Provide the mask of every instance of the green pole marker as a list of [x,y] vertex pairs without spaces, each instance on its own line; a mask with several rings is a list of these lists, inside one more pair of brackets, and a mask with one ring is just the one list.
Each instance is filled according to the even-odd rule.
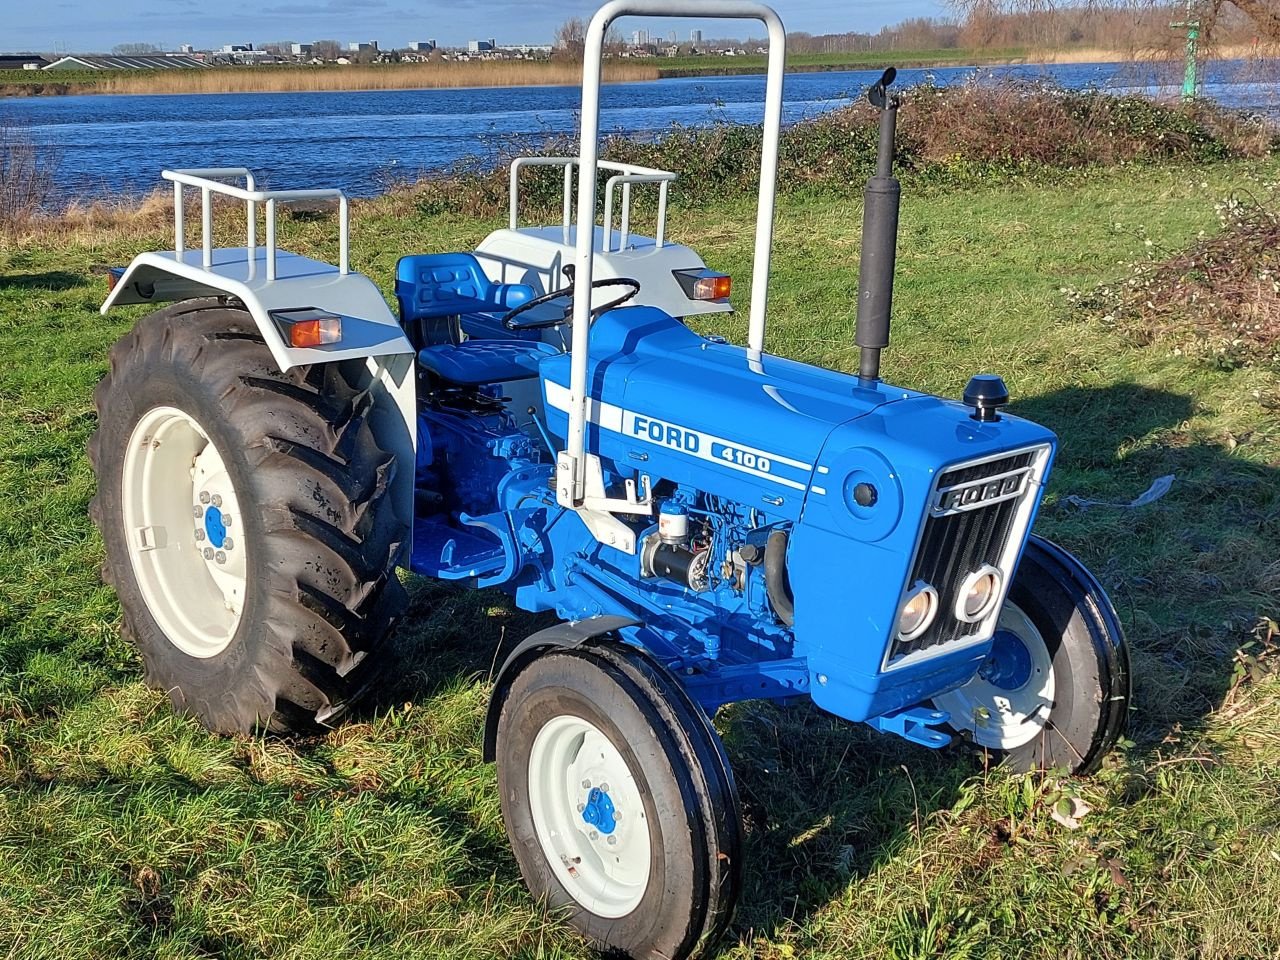
[[1192,12],[1193,0],[1187,0],[1187,21],[1170,24],[1174,29],[1185,28],[1187,32],[1187,38],[1185,52],[1185,67],[1182,97],[1185,101],[1195,100],[1198,84],[1198,42],[1200,34],[1200,21],[1192,19]]

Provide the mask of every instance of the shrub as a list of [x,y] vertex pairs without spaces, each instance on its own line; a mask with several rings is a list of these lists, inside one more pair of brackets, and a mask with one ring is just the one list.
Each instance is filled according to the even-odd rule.
[[[919,86],[905,91],[899,130],[899,176],[904,180],[954,187],[985,179],[1053,179],[1068,171],[1129,163],[1206,162],[1266,155],[1276,144],[1276,127],[1207,102],[1169,104],[1136,95],[1118,96],[1096,91],[1070,91],[1042,85],[1010,82],[965,84],[951,87]],[[660,135],[641,138],[614,136],[602,143],[602,157],[678,171],[686,188],[673,192],[673,201],[689,206],[709,198],[750,195],[757,189],[762,134],[757,127],[723,124],[698,128],[674,127]],[[878,114],[862,101],[787,127],[780,148],[779,190],[859,188],[874,167]],[[506,164],[474,159],[437,178],[409,186],[422,204],[433,211],[451,210],[473,216],[492,214],[507,202]],[[529,214],[555,216],[561,199],[559,172],[537,169],[526,172],[521,191]],[[559,136],[536,143],[502,144],[503,158],[527,152],[577,154],[577,142]],[[637,191],[636,202],[645,203],[649,191]]]
[[1126,282],[1102,286],[1076,299],[1079,305],[1120,328],[1140,343],[1169,342],[1176,352],[1202,358],[1226,367],[1259,363],[1280,364],[1280,214],[1276,202],[1276,184],[1265,184],[1262,197],[1232,197],[1216,205],[1223,228],[1216,236],[1201,235],[1188,250],[1136,264]]
[[35,142],[26,128],[0,118],[0,231],[5,231],[27,221],[41,209],[51,193],[56,162],[49,152]]

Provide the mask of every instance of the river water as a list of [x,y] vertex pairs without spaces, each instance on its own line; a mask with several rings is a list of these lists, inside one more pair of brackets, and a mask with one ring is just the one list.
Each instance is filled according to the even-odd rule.
[[[151,191],[164,167],[246,166],[263,173],[263,184],[279,189],[335,185],[357,196],[376,192],[389,182],[471,158],[495,157],[518,140],[575,132],[580,93],[575,87],[525,87],[493,89],[198,95],[36,97],[0,100],[0,115],[26,125],[37,141],[51,145],[57,157],[57,200]],[[648,134],[676,124],[697,125],[720,121],[758,123],[762,117],[763,76],[663,80],[606,86],[602,93],[602,130]],[[1175,95],[1179,72],[1145,63],[901,69],[898,82],[904,86],[929,81],[942,85],[965,82],[975,76],[1037,79],[1071,88],[1097,88]],[[848,103],[878,77],[878,71],[788,74],[785,87],[785,122],[793,122]],[[1280,82],[1250,78],[1242,63],[1211,63],[1202,93],[1229,106],[1279,115]]]

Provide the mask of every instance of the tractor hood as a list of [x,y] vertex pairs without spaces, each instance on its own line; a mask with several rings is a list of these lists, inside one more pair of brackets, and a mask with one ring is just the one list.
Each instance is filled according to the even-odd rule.
[[[773,519],[799,520],[808,500],[814,515],[805,519],[858,538],[877,539],[884,534],[854,519],[862,510],[844,503],[844,481],[855,474],[884,472],[887,485],[910,492],[905,501],[922,504],[937,468],[1022,446],[1054,443],[1051,432],[1011,416],[990,424],[976,424],[961,404],[882,383],[864,387],[856,377],[769,355],[753,357],[744,348],[701,336],[652,306],[612,310],[593,324],[590,347],[589,385],[594,400],[588,425],[587,450],[629,469],[694,487],[760,510]],[[568,426],[570,357],[560,353],[541,362],[549,429],[563,441]],[[912,474],[894,482],[893,473]],[[891,513],[879,508],[877,519]]]
[[[693,485],[796,520],[812,476],[816,458],[836,425],[860,418],[884,404],[922,395],[880,384],[868,389],[848,375],[773,356],[750,357],[745,349],[701,336],[663,312],[648,306],[613,310],[594,323],[590,346],[590,392],[594,398],[587,439],[588,450],[626,467]],[[559,354],[541,363],[550,429],[563,439],[567,429],[570,357]]]

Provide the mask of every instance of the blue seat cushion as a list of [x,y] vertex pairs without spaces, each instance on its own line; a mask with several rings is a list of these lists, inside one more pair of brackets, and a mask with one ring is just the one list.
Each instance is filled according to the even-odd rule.
[[423,367],[443,380],[462,386],[476,386],[491,383],[526,379],[537,375],[540,360],[560,353],[552,346],[546,343],[516,340],[467,340],[460,344],[440,344],[429,346],[420,351],[418,357]]
[[475,256],[468,252],[406,256],[397,263],[396,292],[403,321],[471,314],[493,313],[501,315],[533,298],[535,292],[528,285],[495,283],[488,280]]

